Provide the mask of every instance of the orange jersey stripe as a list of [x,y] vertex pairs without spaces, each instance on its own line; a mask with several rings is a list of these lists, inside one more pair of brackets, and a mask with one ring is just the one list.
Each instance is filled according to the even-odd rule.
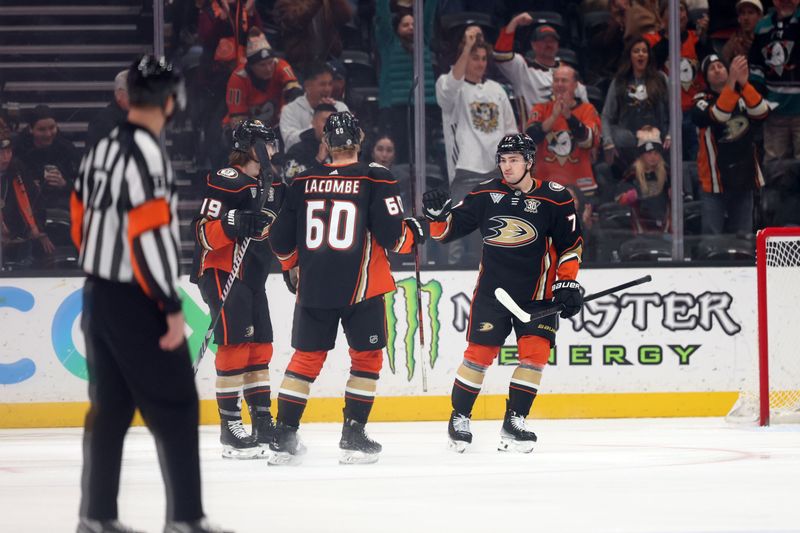
[[78,197],[76,192],[72,191],[70,198],[70,212],[71,222],[70,235],[73,242],[77,249],[80,250],[82,242],[82,227],[84,215],[84,206]]

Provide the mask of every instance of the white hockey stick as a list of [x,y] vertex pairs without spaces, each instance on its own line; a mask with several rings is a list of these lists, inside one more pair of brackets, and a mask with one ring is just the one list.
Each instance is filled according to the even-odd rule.
[[[498,301],[523,323],[528,323],[555,314],[560,313],[564,307],[560,304],[551,306],[543,309],[532,314],[524,311],[503,288],[497,287],[494,293]],[[597,299],[606,295],[651,281],[652,277],[649,275],[618,285],[584,297],[584,303]]]

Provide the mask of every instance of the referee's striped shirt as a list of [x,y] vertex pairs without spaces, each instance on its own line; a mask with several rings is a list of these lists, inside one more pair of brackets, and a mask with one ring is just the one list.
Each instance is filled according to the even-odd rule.
[[156,138],[147,129],[125,122],[98,142],[83,158],[71,201],[72,223],[72,237],[80,251],[79,262],[86,273],[107,280],[128,283],[136,283],[168,313],[180,310],[180,301],[177,291],[179,263],[177,200],[172,169]]

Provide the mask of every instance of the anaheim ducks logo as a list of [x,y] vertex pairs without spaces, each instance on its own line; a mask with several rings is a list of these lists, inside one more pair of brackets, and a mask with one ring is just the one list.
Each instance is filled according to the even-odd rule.
[[537,230],[527,221],[521,218],[510,216],[496,216],[490,218],[490,222],[495,223],[495,226],[490,228],[491,234],[483,238],[484,243],[494,246],[505,247],[519,247],[524,246],[536,240],[538,236]]
[[742,138],[749,130],[750,123],[746,116],[738,115],[729,120],[725,125],[724,135],[719,140],[719,142],[733,142]]

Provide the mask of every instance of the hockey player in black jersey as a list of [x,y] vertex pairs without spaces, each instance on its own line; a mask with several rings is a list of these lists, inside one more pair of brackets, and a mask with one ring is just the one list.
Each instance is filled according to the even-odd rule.
[[[262,169],[254,148],[257,143],[265,143],[268,152],[274,152],[277,145],[275,133],[258,120],[246,120],[233,133],[234,146],[229,158],[229,167],[208,174],[205,197],[194,223],[196,241],[192,281],[198,284],[203,298],[209,306],[212,317],[222,312],[214,332],[214,338],[218,348],[215,360],[216,374],[216,395],[221,422],[221,440],[224,458],[266,458],[274,429],[270,408],[269,366],[273,351],[273,335],[265,287],[273,254],[266,239],[269,225],[274,221],[284,195],[284,186],[279,177],[269,169]],[[251,239],[239,270],[223,307],[222,295],[236,257],[246,238]],[[252,420],[252,436],[243,426],[241,416],[242,395],[247,402]],[[273,182],[263,183],[262,175]]]
[[493,290],[502,286],[524,310],[532,311],[553,301],[565,305],[561,315],[565,319],[579,312],[583,302],[582,290],[576,279],[581,259],[583,242],[580,224],[570,192],[557,183],[533,179],[536,148],[532,139],[523,133],[505,136],[498,145],[496,159],[503,177],[482,182],[458,204],[452,208],[450,199],[441,191],[428,191],[423,195],[424,213],[431,222],[430,235],[439,242],[449,242],[478,230],[483,238],[482,259],[477,283],[473,295],[467,334],[468,345],[455,379],[451,397],[453,408],[448,427],[451,449],[462,453],[472,440],[469,424],[472,409],[481,388],[485,373],[494,360],[509,333],[514,329],[517,339],[519,363],[511,378],[499,450],[531,452],[537,437],[524,424],[537,393],[544,368],[555,340],[557,316],[524,324],[496,300]]
[[351,370],[345,390],[344,424],[340,444],[342,464],[376,462],[382,446],[367,436],[365,428],[373,403],[386,341],[384,294],[395,289],[386,252],[410,253],[413,243],[424,241],[423,228],[416,219],[404,219],[398,183],[391,173],[382,165],[359,163],[357,154],[364,135],[356,120],[348,111],[330,115],[324,127],[323,137],[334,163],[318,166],[297,175],[288,190],[282,210],[270,231],[270,242],[285,271],[300,268],[292,335],[293,354],[279,392],[276,431],[271,462],[277,464],[297,462],[298,449],[297,430],[308,399],[310,386],[319,374],[329,350],[333,348],[340,320],[350,348]]

